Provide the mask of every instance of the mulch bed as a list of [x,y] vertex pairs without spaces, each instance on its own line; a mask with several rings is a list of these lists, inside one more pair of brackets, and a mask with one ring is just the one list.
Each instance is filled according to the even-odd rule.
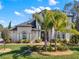
[[69,55],[73,54],[73,51],[68,50],[66,51],[58,51],[46,52],[40,52],[40,54],[44,55],[55,56],[60,56],[65,55]]
[[4,49],[3,47],[1,50],[0,48],[0,53],[4,53],[12,51],[10,48],[6,48]]

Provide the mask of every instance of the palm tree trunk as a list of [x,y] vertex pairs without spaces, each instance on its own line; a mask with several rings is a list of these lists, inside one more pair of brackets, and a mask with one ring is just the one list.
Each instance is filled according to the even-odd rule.
[[45,51],[47,51],[47,29],[45,32]]
[[52,29],[51,27],[51,32],[50,43],[50,47],[52,44],[51,45],[52,36]]
[[57,51],[57,41],[55,39],[55,51]]
[[55,29],[55,51],[57,51],[57,31]]

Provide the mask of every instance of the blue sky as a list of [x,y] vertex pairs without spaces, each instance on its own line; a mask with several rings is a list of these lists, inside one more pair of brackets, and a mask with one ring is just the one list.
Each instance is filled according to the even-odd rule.
[[31,19],[31,15],[36,12],[40,12],[42,10],[46,9],[50,10],[55,9],[59,9],[63,10],[63,8],[65,4],[66,3],[74,0],[0,0],[0,24],[3,24],[5,28],[7,25],[8,27],[8,24],[11,20],[12,22],[12,26],[13,26],[20,23],[27,21],[30,19]]

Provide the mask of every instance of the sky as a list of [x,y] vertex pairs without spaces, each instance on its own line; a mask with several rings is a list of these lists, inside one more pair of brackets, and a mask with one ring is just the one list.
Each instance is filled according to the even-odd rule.
[[0,24],[1,24],[5,27],[7,27],[10,21],[12,22],[12,26],[14,26],[23,22],[25,22],[31,19],[32,18],[31,15],[36,12],[39,12],[45,9],[51,10],[56,9],[64,10],[63,9],[65,4],[71,1],[74,1],[72,0],[0,0]]

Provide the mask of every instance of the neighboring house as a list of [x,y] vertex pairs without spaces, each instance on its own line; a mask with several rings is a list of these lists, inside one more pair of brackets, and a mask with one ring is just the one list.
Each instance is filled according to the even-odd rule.
[[[44,32],[41,31],[41,27],[36,20],[31,20],[27,22],[25,22],[20,24],[15,26],[15,27],[10,30],[10,35],[12,40],[16,41],[17,40],[24,39],[28,39],[33,40],[41,38],[44,39]],[[66,39],[69,40],[71,36],[69,33],[65,33],[59,32],[61,33],[58,33],[60,38],[62,39]],[[55,39],[55,33],[54,28],[52,28],[52,34],[50,29],[49,31],[48,34],[48,40],[51,39]],[[68,14],[68,18],[69,16],[68,20],[71,24],[73,21],[73,15],[72,14]],[[66,28],[71,29],[73,27],[70,25]]]

